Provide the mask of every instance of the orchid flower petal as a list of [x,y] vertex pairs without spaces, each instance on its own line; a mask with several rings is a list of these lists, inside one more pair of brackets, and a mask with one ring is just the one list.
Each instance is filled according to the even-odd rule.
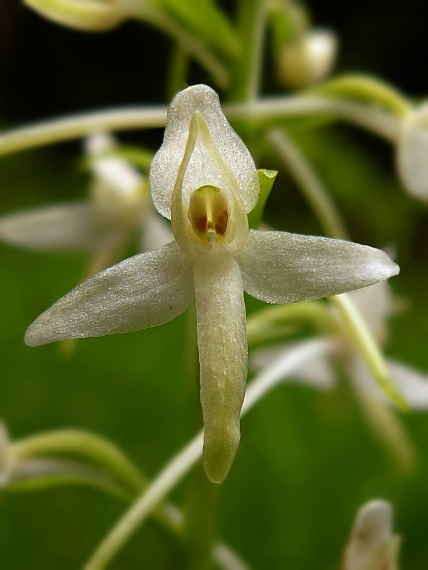
[[414,410],[422,410],[428,408],[428,375],[422,373],[402,363],[387,359],[387,364],[392,376],[396,383],[398,388],[408,403],[410,408]]
[[251,368],[256,372],[261,372],[266,368],[276,362],[278,363],[276,373],[278,377],[283,377],[284,381],[293,382],[297,381],[298,383],[307,385],[324,390],[331,389],[336,383],[336,375],[329,357],[337,346],[336,342],[318,339],[319,345],[324,347],[323,351],[317,352],[300,364],[298,368],[290,374],[287,368],[284,373],[281,367],[281,363],[287,363],[290,355],[296,351],[301,347],[309,346],[316,341],[312,339],[297,343],[293,343],[254,350],[250,354],[250,360]]
[[190,264],[175,242],[157,251],[134,256],[98,274],[80,285],[61,299],[36,319],[26,332],[25,341],[30,347],[71,338],[95,337],[139,330],[163,324],[175,318],[185,310],[193,297],[192,276]]
[[403,122],[397,148],[397,165],[398,171],[402,184],[408,192],[416,198],[424,201],[428,201],[428,164],[426,159],[428,151],[428,103],[425,103],[408,117]]
[[247,246],[242,254],[237,258],[243,275],[244,289],[251,295],[261,300],[272,303],[281,303],[296,302],[330,296],[367,286],[397,274],[400,269],[383,251],[351,242],[320,237],[299,235],[282,232],[265,232],[251,231]]
[[225,479],[233,461],[240,438],[240,414],[243,401],[247,374],[247,351],[245,306],[243,296],[243,286],[239,268],[235,260],[227,254],[215,256],[202,256],[195,261],[194,274],[200,368],[201,400],[203,410],[205,435],[204,440],[204,465],[208,478],[213,482],[220,483]]
[[[210,88],[204,85],[195,85],[178,93],[169,107],[163,145],[153,159],[150,174],[150,183],[153,200],[158,211],[165,217],[170,218],[172,196],[187,144],[191,120],[195,113],[200,114],[210,133],[211,143],[201,136],[197,140],[185,172],[183,183],[183,196],[186,201],[191,192],[204,185],[210,185],[221,188],[230,184],[232,178],[238,186],[241,199],[247,213],[252,210],[258,200],[259,184],[254,162],[247,148],[229,124],[221,109],[218,95]],[[221,164],[219,169],[218,157],[220,157]]]
[[[168,222],[155,211],[151,202],[150,205],[146,203],[145,208],[146,215],[141,230],[140,243],[141,251],[153,251],[159,249],[165,245],[169,244],[174,238],[171,228]],[[150,200],[150,195],[146,197]]]
[[109,231],[109,223],[100,213],[95,204],[81,203],[57,205],[41,209],[8,215],[0,218],[0,240],[16,245],[37,250],[57,251],[72,250],[94,251],[100,247]]
[[400,538],[392,534],[392,527],[393,511],[391,505],[386,501],[377,499],[363,505],[357,514],[352,531],[351,537],[346,550],[342,566],[343,570],[397,570],[397,557]]

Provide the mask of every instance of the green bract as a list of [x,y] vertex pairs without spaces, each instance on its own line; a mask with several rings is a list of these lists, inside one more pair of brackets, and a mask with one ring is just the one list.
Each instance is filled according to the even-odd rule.
[[259,184],[256,168],[247,148],[224,118],[216,92],[204,85],[197,85],[180,92],[170,105],[163,144],[153,161],[150,176],[152,197],[158,211],[171,220],[175,241],[156,252],[137,255],[93,277],[65,296],[39,317],[27,331],[26,343],[33,346],[68,338],[76,338],[128,332],[162,324],[171,320],[184,311],[195,297],[196,303],[201,390],[205,432],[204,447],[204,464],[208,477],[215,482],[223,481],[231,466],[240,439],[239,420],[247,374],[247,349],[244,289],[256,298],[273,303],[296,302],[333,295],[369,285],[399,273],[398,267],[384,252],[362,245],[319,237],[295,235],[284,232],[262,232],[249,229],[247,215],[258,202]]

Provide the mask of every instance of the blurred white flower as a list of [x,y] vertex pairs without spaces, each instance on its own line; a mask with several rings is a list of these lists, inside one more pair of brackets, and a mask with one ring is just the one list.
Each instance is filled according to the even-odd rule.
[[402,120],[401,125],[401,131],[398,138],[397,145],[397,165],[399,176],[403,185],[407,191],[415,197],[424,201],[428,201],[428,103],[425,103],[418,107],[407,117]]
[[[372,376],[358,349],[343,331],[340,335],[332,333],[331,344],[326,347],[325,353],[307,361],[292,377],[296,380],[323,389],[329,389],[336,385],[337,375],[336,366],[338,362],[345,367],[353,388],[362,405],[368,422],[375,433],[404,468],[412,468],[414,460],[414,452],[405,432],[394,414],[386,407],[389,401]],[[395,304],[389,285],[385,281],[348,294],[359,309],[375,339],[382,345],[387,341],[387,321],[394,309]],[[394,382],[411,409],[419,410],[428,409],[428,376],[402,363],[386,358],[387,367]],[[279,357],[282,351],[286,355],[290,350],[290,346],[278,346],[268,349],[261,349],[254,351],[251,362],[255,370],[263,368],[270,359]]]
[[356,516],[349,541],[343,558],[341,570],[398,570],[398,555],[400,543],[400,537],[393,534],[392,528],[393,520],[393,510],[391,505],[383,500],[372,500],[361,507]]
[[52,206],[4,216],[0,218],[0,239],[12,244],[31,249],[45,251],[87,251],[93,258],[91,274],[104,268],[116,261],[136,233],[140,235],[140,246],[142,251],[157,249],[173,239],[172,233],[165,221],[155,212],[148,189],[148,179],[121,158],[114,156],[115,142],[111,136],[101,133],[88,137],[85,144],[87,154],[90,158],[93,177],[91,191],[89,200]]
[[10,477],[12,469],[12,460],[10,452],[10,446],[9,437],[6,428],[3,423],[0,422],[0,488],[5,485],[8,481]]
[[278,79],[283,86],[293,89],[298,89],[311,86],[319,82],[329,75],[334,65],[336,59],[338,46],[337,36],[331,30],[323,29],[316,29],[305,33],[290,42],[286,43],[278,53],[277,64],[277,71]]
[[38,318],[27,331],[26,343],[35,346],[59,340],[128,332],[159,325],[172,320],[184,311],[195,297],[196,303],[201,390],[205,434],[204,445],[204,465],[209,478],[215,482],[222,482],[230,469],[240,438],[239,422],[247,374],[247,347],[244,290],[260,300],[272,303],[289,303],[328,296],[369,285],[398,273],[398,266],[382,251],[346,241],[278,232],[249,231],[247,215],[257,203],[259,188],[257,172],[251,154],[224,117],[217,94],[207,86],[198,85],[179,92],[170,105],[163,144],[153,160],[150,175],[151,190],[155,206],[162,215],[170,219],[176,240],[159,251],[135,256],[93,277],[60,300]]

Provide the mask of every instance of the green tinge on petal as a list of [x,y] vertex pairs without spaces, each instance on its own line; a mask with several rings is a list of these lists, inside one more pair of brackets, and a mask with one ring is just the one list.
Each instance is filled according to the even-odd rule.
[[25,341],[29,346],[36,346],[64,339],[73,338],[95,337],[136,331],[166,323],[177,317],[186,309],[193,297],[191,264],[174,241],[157,251],[134,256],[98,274],[84,282],[58,301],[49,309],[39,316],[26,332]]
[[194,271],[200,368],[201,398],[204,421],[204,466],[208,477],[212,482],[221,483],[227,475],[234,459],[240,438],[240,414],[244,396],[247,368],[247,350],[243,288],[240,270],[235,260],[227,254],[222,255],[203,255],[195,261]]

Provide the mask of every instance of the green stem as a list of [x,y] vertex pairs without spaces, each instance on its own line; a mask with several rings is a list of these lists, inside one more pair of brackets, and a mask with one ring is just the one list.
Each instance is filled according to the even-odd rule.
[[412,105],[399,91],[377,78],[357,75],[346,75],[341,77],[330,80],[325,83],[318,86],[310,91],[311,94],[318,95],[336,96],[347,99],[354,98],[365,101],[372,104],[376,104],[391,112],[399,118],[405,118],[412,112]]
[[343,294],[328,298],[335,305],[348,331],[359,350],[367,365],[372,375],[382,390],[401,411],[408,411],[408,404],[393,382],[382,354],[379,348],[360,313],[351,300],[348,295]]
[[[334,237],[342,238],[346,235],[343,224],[327,194],[315,173],[306,162],[303,156],[298,153],[291,143],[281,131],[275,130],[268,134],[269,140],[279,152],[304,192],[319,220],[328,234]],[[353,339],[374,378],[383,391],[395,404],[400,410],[407,410],[407,404],[391,379],[386,363],[378,346],[359,311],[348,295],[343,294],[328,298],[336,307],[349,333]]]
[[410,438],[403,425],[399,420],[393,410],[386,406],[372,392],[365,389],[364,388],[358,378],[351,375],[351,379],[356,396],[360,402],[363,413],[374,435],[386,451],[395,465],[399,468],[402,473],[407,474],[413,471],[417,460],[417,456],[416,451]]
[[140,2],[136,7],[133,15],[135,18],[148,23],[163,31],[179,43],[186,52],[190,55],[204,68],[211,74],[218,86],[224,89],[227,88],[229,80],[228,70],[224,65],[208,48],[201,40],[198,36],[192,33],[173,18],[161,7],[151,2]]
[[[382,110],[363,104],[338,100],[330,98],[292,96],[262,99],[251,103],[225,105],[223,109],[230,120],[243,120],[252,125],[266,126],[266,123],[274,124],[283,119],[319,115],[327,115],[345,120],[380,136],[396,145],[401,132],[401,122]],[[160,128],[166,125],[167,106],[154,106],[152,107],[139,107],[91,112],[64,118],[54,119],[32,125],[11,130],[0,135],[0,155],[5,155],[55,143],[71,140],[99,131],[106,131]]]
[[94,488],[101,490],[123,500],[130,501],[133,497],[133,493],[125,489],[100,470],[78,462],[60,459],[42,458],[32,458],[24,460],[17,464],[13,471],[13,475],[7,483],[6,490],[9,492],[16,492],[40,490],[56,486],[82,486]]
[[[156,507],[178,483],[201,457],[203,448],[203,432],[201,431],[169,462],[147,489],[125,514],[108,535],[85,566],[85,570],[100,570],[106,567],[131,536]],[[280,371],[273,367],[263,372],[249,384],[242,410],[241,416],[245,415],[264,395],[305,362],[309,359],[314,358],[329,349],[330,344],[323,341],[316,340],[304,343],[286,356],[280,364]]]
[[253,101],[257,99],[259,91],[263,52],[264,37],[266,20],[266,0],[240,0],[238,8],[238,31],[241,42],[241,47],[240,56],[236,61],[231,77],[231,83],[229,91],[229,97],[231,101]]
[[222,107],[229,120],[247,121],[256,125],[266,127],[267,123],[273,126],[280,120],[308,116],[329,116],[347,121],[371,132],[387,140],[393,144],[397,143],[401,134],[401,122],[385,111],[370,105],[331,98],[310,96],[287,96],[261,99],[257,101],[243,104],[229,104]]
[[22,460],[52,454],[61,454],[68,453],[82,457],[104,468],[115,477],[128,489],[132,492],[139,492],[148,483],[138,470],[128,459],[119,448],[106,440],[96,435],[77,430],[69,429],[32,436],[12,444],[11,449],[12,456],[17,460]]
[[177,92],[187,87],[186,80],[189,64],[189,59],[187,53],[183,48],[183,47],[177,44],[173,48],[170,64],[169,66],[167,90],[167,100],[171,100]]
[[101,111],[45,121],[41,123],[15,129],[0,135],[0,155],[12,153],[82,137],[94,132],[106,130],[110,131],[124,129],[153,128],[164,127],[166,120],[167,107],[163,106],[146,107]]
[[302,326],[308,325],[314,327],[316,331],[324,333],[333,329],[333,319],[331,314],[327,308],[327,304],[320,301],[306,301],[308,302],[270,306],[258,311],[247,318],[247,337],[249,346],[264,341],[283,336],[284,330],[289,330],[293,332],[301,330]]
[[278,129],[273,129],[267,133],[267,138],[276,151],[282,161],[296,181],[316,215],[320,223],[325,234],[337,237],[343,239],[349,239],[345,226],[338,211],[325,188],[312,169],[287,135],[282,131]]

